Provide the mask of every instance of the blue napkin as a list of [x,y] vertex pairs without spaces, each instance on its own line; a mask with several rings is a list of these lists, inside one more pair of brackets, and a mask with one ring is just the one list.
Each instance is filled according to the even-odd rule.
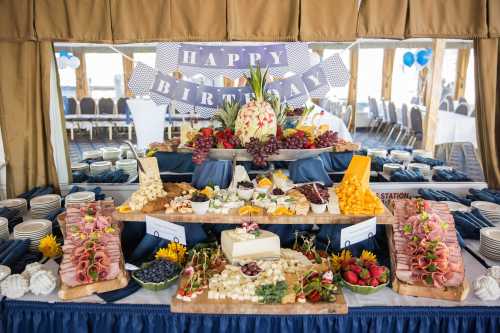
[[352,160],[353,152],[331,152],[327,153],[321,153],[320,158],[323,162],[325,169],[329,172],[340,172],[346,170],[351,160]]
[[10,267],[18,261],[22,257],[28,252],[30,242],[29,238],[24,240],[18,240],[14,241],[14,246],[8,248],[8,250],[3,252],[0,256],[0,264],[5,265]]
[[326,186],[332,186],[333,183],[326,170],[322,160],[318,157],[312,158],[297,160],[289,163],[289,170],[290,178],[294,183],[317,182],[322,182]]
[[136,281],[131,278],[127,286],[121,289],[116,290],[97,294],[96,295],[108,303],[115,302],[122,299],[127,297],[138,291],[141,287]]
[[479,190],[473,189],[469,189],[469,195],[466,197],[472,201],[486,201],[498,204],[500,204],[500,191],[486,188]]
[[22,273],[25,269],[26,265],[30,264],[34,262],[39,262],[42,258],[42,254],[39,252],[31,253],[33,252],[26,252],[22,257],[17,260],[16,260],[14,264],[10,266],[12,270],[13,274],[17,274]]
[[86,173],[79,171],[76,171],[72,172],[72,177],[73,183],[83,183],[87,181],[89,177],[88,176]]
[[371,164],[371,170],[381,172],[383,171],[383,165],[387,163],[394,163],[401,164],[402,162],[396,159],[395,159],[388,157],[386,157],[386,158],[377,156],[373,158]]
[[206,160],[200,165],[195,168],[192,179],[192,184],[195,188],[200,189],[205,187],[210,184],[216,185],[221,188],[225,188],[229,187],[232,177],[232,161],[224,160]]
[[128,261],[133,264],[139,266],[143,263],[149,261],[153,259],[154,255],[159,248],[164,247],[168,244],[168,241],[159,237],[151,235],[146,233],[141,241],[132,253]]
[[472,181],[467,175],[462,172],[455,170],[437,170],[435,174],[433,175],[433,179],[434,181],[447,182],[455,182]]
[[87,182],[92,183],[125,183],[129,178],[129,174],[124,171],[121,169],[116,169],[118,170],[110,171],[106,171],[101,173],[97,175],[92,176],[92,175],[88,177]]
[[417,170],[397,170],[391,175],[390,180],[393,182],[425,182],[428,180]]
[[23,198],[27,200],[29,204],[29,202],[32,198],[43,195],[50,194],[54,193],[54,188],[51,186],[46,186],[42,187],[35,187],[28,191],[23,193],[17,197],[22,198]]
[[413,159],[414,162],[426,164],[430,166],[432,168],[436,166],[440,166],[444,165],[444,162],[441,160],[429,158],[427,158],[420,156],[415,156]]

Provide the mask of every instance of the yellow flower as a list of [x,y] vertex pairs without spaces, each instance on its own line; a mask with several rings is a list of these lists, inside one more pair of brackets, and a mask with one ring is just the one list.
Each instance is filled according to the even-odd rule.
[[43,255],[45,257],[53,258],[61,254],[62,253],[60,245],[56,241],[56,237],[51,234],[52,235],[48,235],[41,239],[39,244],[38,249]]
[[360,259],[364,262],[370,262],[376,264],[377,264],[377,260],[376,255],[369,251],[365,250],[363,250],[361,254]]
[[338,255],[333,255],[332,258],[332,268],[334,272],[338,272],[340,269],[343,262],[349,261],[352,257],[352,253],[348,250],[345,250],[345,249]]
[[174,262],[180,263],[184,262],[185,257],[186,249],[182,244],[172,242],[166,247],[168,248],[161,248],[157,251],[155,255],[155,259],[160,260],[168,260]]

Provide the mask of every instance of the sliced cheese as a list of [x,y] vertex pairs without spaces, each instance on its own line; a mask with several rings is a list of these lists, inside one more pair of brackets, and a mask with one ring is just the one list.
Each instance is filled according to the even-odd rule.
[[256,260],[266,258],[280,258],[280,240],[278,235],[266,230],[260,230],[260,234],[253,239],[242,239],[241,234],[234,229],[230,230],[226,230],[221,233],[221,244],[222,250],[229,262],[236,263],[251,259],[252,260]]
[[351,177],[356,177],[360,182],[363,187],[367,188],[369,184],[371,162],[371,158],[367,156],[354,155],[344,175],[344,179]]

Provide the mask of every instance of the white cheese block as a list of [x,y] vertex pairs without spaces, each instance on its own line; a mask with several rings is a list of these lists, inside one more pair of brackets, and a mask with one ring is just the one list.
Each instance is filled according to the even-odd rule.
[[251,259],[252,260],[257,260],[263,258],[280,258],[280,238],[275,234],[266,230],[260,230],[260,235],[252,239],[244,239],[240,233],[235,229],[223,231],[221,235],[221,242],[222,250],[229,262],[235,263]]

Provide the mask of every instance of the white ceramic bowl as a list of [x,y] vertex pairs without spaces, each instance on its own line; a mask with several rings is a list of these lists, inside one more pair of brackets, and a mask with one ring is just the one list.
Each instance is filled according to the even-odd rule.
[[204,202],[191,202],[191,204],[193,211],[196,215],[202,215],[206,213],[208,211],[210,200],[208,200]]
[[321,214],[325,212],[327,207],[327,205],[326,203],[322,204],[316,204],[312,203],[310,204],[311,206],[312,212],[316,214]]
[[252,188],[247,188],[239,187],[237,191],[238,196],[243,200],[247,201],[251,200],[254,192],[254,189]]

